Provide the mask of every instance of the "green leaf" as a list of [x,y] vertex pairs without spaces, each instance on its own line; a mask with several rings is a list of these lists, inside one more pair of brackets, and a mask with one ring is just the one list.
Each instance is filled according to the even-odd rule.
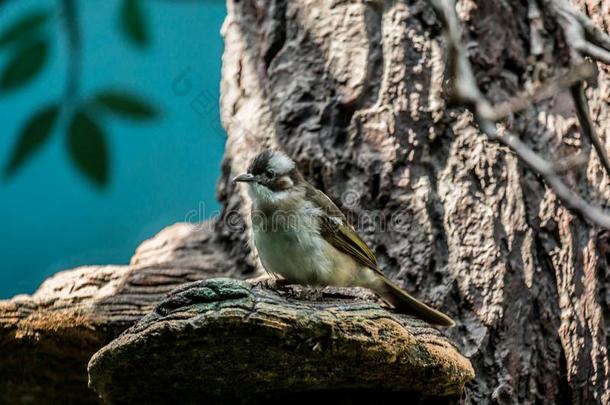
[[122,6],[120,13],[121,28],[127,39],[140,48],[146,47],[150,41],[150,37],[146,23],[142,6],[140,0],[124,0]]
[[109,155],[104,132],[100,125],[90,116],[82,111],[77,111],[73,117],[69,128],[68,145],[69,155],[80,171],[96,185],[101,187],[106,186],[108,182],[109,160]]
[[137,120],[149,120],[158,117],[159,113],[155,106],[152,105],[146,101],[132,94],[115,91],[106,91],[98,94],[93,102],[105,108],[111,112],[117,115]]
[[33,79],[36,75],[40,73],[47,59],[48,53],[48,43],[45,41],[39,41],[21,49],[17,52],[9,62],[0,76],[0,91],[6,91],[13,90],[25,85]]
[[0,48],[27,38],[34,33],[48,21],[51,15],[50,11],[42,10],[38,10],[27,14],[10,26],[0,34]]
[[40,149],[49,138],[56,123],[59,113],[59,107],[54,104],[43,109],[31,116],[22,129],[19,135],[18,141],[13,150],[9,162],[5,168],[5,175],[7,178],[12,176],[36,151]]

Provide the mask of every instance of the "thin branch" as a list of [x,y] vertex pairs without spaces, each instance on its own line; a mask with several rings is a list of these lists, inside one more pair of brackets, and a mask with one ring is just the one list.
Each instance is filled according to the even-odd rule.
[[600,138],[597,134],[593,123],[590,118],[587,100],[585,96],[582,83],[580,83],[571,87],[571,93],[575,104],[577,116],[578,117],[581,129],[584,134],[592,143],[600,158],[600,160],[607,173],[610,174],[610,161],[604,145],[603,144]]
[[[557,14],[558,20],[564,31],[566,43],[570,48],[571,57],[574,63],[580,63],[585,55],[610,65],[610,52],[588,41],[588,37],[610,50],[610,37],[598,30],[590,19],[581,13],[565,0],[547,2],[547,6]],[[583,135],[587,137],[593,145],[607,174],[610,176],[610,161],[605,146],[596,132],[594,125],[590,117],[587,100],[585,96],[583,87],[581,83],[571,86],[571,93],[576,109],[577,115]]]
[[534,171],[542,176],[546,183],[550,186],[561,201],[571,210],[582,217],[606,229],[610,229],[610,217],[604,214],[601,210],[590,205],[581,197],[567,187],[555,171],[555,166],[541,157],[525,144],[516,136],[507,131],[499,132],[496,125],[495,121],[488,118],[496,116],[496,112],[480,90],[476,82],[471,66],[461,42],[459,22],[455,8],[455,0],[430,0],[436,14],[443,24],[448,48],[448,55],[447,70],[452,87],[453,96],[472,111],[475,119],[480,129],[489,139],[498,141],[512,150],[518,158]]
[[588,163],[589,159],[589,154],[583,151],[563,158],[558,160],[553,163],[553,171],[557,173],[564,173],[584,165]]
[[610,230],[610,217],[599,209],[592,206],[581,197],[568,188],[557,174],[555,170],[555,166],[542,158],[534,152],[517,137],[507,132],[498,135],[498,132],[495,123],[483,119],[478,121],[480,127],[491,139],[495,139],[511,149],[519,158],[535,172],[541,175],[548,185],[550,185],[554,192],[567,208],[593,223]]
[[[610,52],[587,39],[585,27],[580,23],[585,17],[581,14],[569,3],[563,0],[557,0],[548,2],[547,0],[548,8],[556,13],[558,20],[564,31],[566,42],[570,48],[582,54],[589,56],[606,64],[610,64]],[[601,44],[606,44],[605,34],[595,29],[596,35],[589,35],[590,38],[597,38]],[[589,21],[588,25],[593,26],[593,23]]]
[[588,16],[579,11],[570,3],[563,0],[553,2],[550,6],[559,7],[566,13],[576,20],[577,23],[583,28],[587,38],[592,43],[610,52],[610,35],[607,34],[598,29]]
[[545,99],[553,96],[563,90],[567,89],[584,80],[590,80],[598,73],[592,63],[583,62],[554,79],[550,79],[532,91],[497,105],[493,109],[494,114],[485,118],[496,122],[510,114],[518,112],[527,108]]
[[590,57],[595,60],[597,60],[606,64],[610,65],[610,52],[607,51],[587,41],[584,41],[577,44],[576,48],[583,54]]

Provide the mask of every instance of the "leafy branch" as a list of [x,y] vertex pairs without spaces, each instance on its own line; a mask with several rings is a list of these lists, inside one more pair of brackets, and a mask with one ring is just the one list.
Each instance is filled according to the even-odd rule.
[[[29,117],[21,129],[4,170],[5,179],[12,178],[51,138],[54,133],[65,133],[68,154],[75,167],[96,186],[105,187],[109,181],[109,151],[104,121],[108,116],[139,121],[153,120],[161,114],[156,107],[139,96],[121,90],[105,89],[87,97],[81,96],[79,84],[82,72],[81,33],[78,18],[77,0],[57,0],[59,13],[55,13],[51,10],[35,10],[24,15],[0,33],[0,52],[10,52],[9,61],[0,72],[0,98],[25,87],[42,73],[52,51],[49,26],[54,20],[60,24],[68,46],[67,76],[64,93],[56,102],[43,106]],[[128,42],[139,48],[145,48],[150,42],[151,37],[145,19],[145,13],[140,0],[123,0],[119,13],[121,31]]]

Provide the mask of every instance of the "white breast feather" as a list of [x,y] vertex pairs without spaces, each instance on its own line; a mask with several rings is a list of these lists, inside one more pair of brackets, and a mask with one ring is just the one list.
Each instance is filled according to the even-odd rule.
[[268,271],[278,274],[292,282],[306,285],[361,286],[368,286],[377,278],[373,271],[361,265],[351,257],[335,248],[321,236],[318,221],[319,216],[323,214],[319,208],[309,203],[304,203],[290,213],[292,217],[289,228],[268,223],[254,230],[254,242],[257,249],[262,263]]

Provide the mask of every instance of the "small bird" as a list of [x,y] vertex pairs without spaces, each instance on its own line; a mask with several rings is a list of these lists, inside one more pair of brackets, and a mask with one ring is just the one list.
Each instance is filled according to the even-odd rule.
[[251,217],[254,243],[263,266],[268,272],[280,275],[289,283],[305,285],[347,287],[356,286],[369,288],[399,311],[414,315],[431,324],[441,326],[455,326],[454,320],[416,299],[389,280],[382,272],[372,251],[347,221],[340,209],[322,192],[307,182],[297,168],[295,162],[282,152],[268,149],[253,158],[247,172],[234,178],[234,182],[248,183],[248,190],[252,203]]

